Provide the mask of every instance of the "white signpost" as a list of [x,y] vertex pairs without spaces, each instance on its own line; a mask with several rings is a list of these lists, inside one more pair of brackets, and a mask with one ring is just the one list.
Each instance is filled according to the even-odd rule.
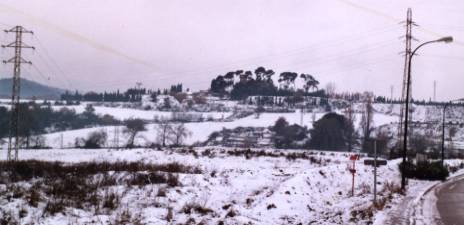
[[[377,145],[378,141],[375,139],[371,140],[373,141],[374,159],[368,159],[364,160],[364,164],[367,165],[373,166],[374,168],[374,172],[373,170],[374,176],[374,198],[373,200],[375,206],[377,202],[377,167],[380,166],[388,164],[386,160],[378,160],[377,157]],[[381,146],[386,146],[384,145],[383,145]]]

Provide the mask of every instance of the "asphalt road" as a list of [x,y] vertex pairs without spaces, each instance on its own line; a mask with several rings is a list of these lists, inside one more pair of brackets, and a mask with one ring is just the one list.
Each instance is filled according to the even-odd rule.
[[445,225],[464,225],[464,179],[460,179],[456,181],[446,184],[440,190],[437,195],[438,199],[437,203],[437,207],[441,217],[442,221]]

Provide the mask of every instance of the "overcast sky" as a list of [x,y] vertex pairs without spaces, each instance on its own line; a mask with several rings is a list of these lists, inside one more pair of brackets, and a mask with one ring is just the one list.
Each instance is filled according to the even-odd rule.
[[[406,30],[400,22],[405,19],[407,8],[412,7],[413,19],[419,26],[414,28],[413,34],[419,41],[412,44],[416,46],[421,42],[436,39],[442,36],[452,35],[456,41],[451,44],[435,44],[423,48],[413,62],[413,97],[427,99],[433,96],[433,81],[437,80],[437,100],[448,100],[464,97],[462,87],[464,83],[464,2],[457,0],[428,1],[424,0],[357,0],[242,0],[226,1],[210,0],[170,1],[146,0],[81,0],[77,1],[59,0],[0,0],[0,28],[5,29],[13,25],[21,25],[35,32],[33,37],[25,36],[24,41],[37,48],[34,54],[25,49],[24,58],[33,61],[34,66],[24,65],[24,77],[63,88],[85,90],[116,90],[134,86],[136,82],[142,82],[145,87],[160,88],[179,82],[195,90],[208,88],[211,79],[220,74],[239,69],[250,70],[260,66],[272,69],[278,73],[288,71],[313,74],[324,85],[328,82],[335,82],[338,91],[370,91],[389,96],[393,84],[395,98],[400,96],[403,73],[404,59],[400,52],[405,49],[401,37]],[[2,78],[11,76],[12,65],[5,65],[0,68]],[[12,35],[0,34],[0,41],[4,43],[11,41]],[[10,58],[12,50],[2,50],[1,58]]]

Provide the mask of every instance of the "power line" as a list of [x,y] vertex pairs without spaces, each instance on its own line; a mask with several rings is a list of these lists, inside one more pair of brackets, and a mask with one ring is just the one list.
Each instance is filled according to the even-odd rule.
[[[337,52],[327,55],[317,57],[311,60],[304,60],[296,62],[292,62],[284,65],[285,66],[293,65],[292,66],[304,64],[312,64],[313,66],[317,66],[326,65],[327,63],[349,58],[352,56],[377,50],[379,48],[387,47],[391,44],[397,41],[389,41],[385,42],[377,42],[373,44],[368,48],[357,48],[346,51],[343,55]],[[124,84],[131,81],[127,79],[123,80],[119,79],[112,82],[105,82],[104,84],[100,84],[92,85],[92,87],[100,87],[105,86],[112,85],[116,86],[120,84]],[[181,73],[170,73],[162,76],[158,76],[151,78],[145,78],[144,80],[148,81],[156,79],[158,81],[167,79],[171,78],[176,75],[178,75]],[[205,71],[189,75],[190,78],[204,75]],[[246,65],[254,65],[257,63],[249,63]],[[272,61],[277,59],[271,59]]]
[[[394,22],[398,22],[402,20],[400,19],[395,17],[377,10],[346,0],[335,0],[337,1],[344,4],[363,11],[382,17]],[[431,30],[423,27],[419,27],[418,29],[423,32],[440,38],[446,36]],[[464,47],[464,43],[458,40],[453,40],[453,43],[462,47]]]
[[69,77],[66,74],[61,68],[57,62],[51,57],[47,49],[38,38],[34,36],[35,39],[44,53],[45,55],[45,57],[43,57],[40,53],[38,54],[39,56],[46,65],[48,67],[51,69],[50,63],[49,65],[46,61],[47,58],[51,63],[54,67],[55,66],[57,72],[61,75],[63,79],[66,83],[68,87],[68,88],[72,89],[72,85],[71,85]]

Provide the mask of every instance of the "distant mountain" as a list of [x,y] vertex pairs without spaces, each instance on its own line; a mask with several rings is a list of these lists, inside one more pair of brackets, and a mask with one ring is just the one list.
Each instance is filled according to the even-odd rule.
[[[29,80],[25,79],[21,79],[20,84],[21,82],[21,87],[20,92],[21,98],[31,98],[35,97],[39,99],[59,99],[61,94],[66,91],[63,89],[53,87],[41,84],[34,81]],[[0,79],[0,98],[11,98],[12,82],[12,78],[7,78],[5,79]]]

